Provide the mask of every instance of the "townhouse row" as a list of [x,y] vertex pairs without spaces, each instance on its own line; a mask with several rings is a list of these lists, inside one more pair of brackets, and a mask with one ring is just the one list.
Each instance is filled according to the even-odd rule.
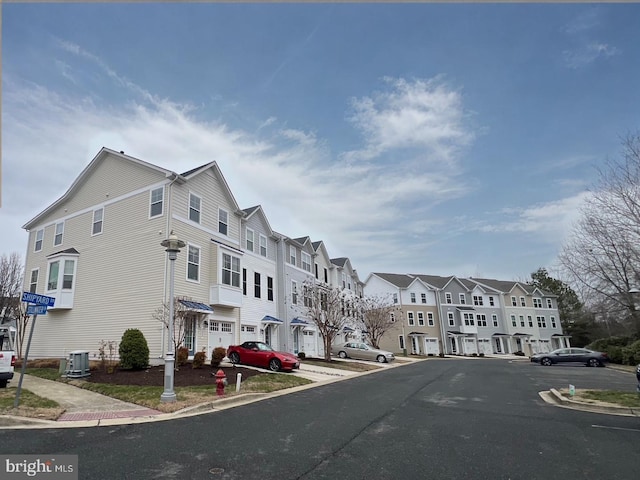
[[[192,353],[251,340],[263,340],[279,350],[322,356],[322,342],[313,323],[305,316],[303,285],[308,279],[330,287],[339,287],[356,296],[379,293],[396,294],[403,321],[396,324],[383,341],[393,352],[407,348],[416,353],[450,353],[526,351],[525,343],[535,350],[554,346],[566,337],[547,337],[549,332],[562,336],[555,297],[528,290],[526,285],[491,285],[492,281],[390,274],[370,274],[365,286],[348,257],[331,258],[323,242],[304,237],[291,237],[273,230],[261,205],[241,209],[215,161],[181,174],[103,147],[60,198],[22,226],[29,234],[25,264],[24,290],[57,298],[54,307],[38,318],[31,345],[31,357],[62,357],[75,350],[89,351],[92,358],[97,356],[100,342],[119,341],[126,328],[139,328],[148,341],[152,363],[160,363],[167,349],[167,331],[157,315],[170,300],[171,271],[168,256],[160,244],[172,232],[186,244],[175,260],[174,295],[186,313],[184,343]],[[354,317],[336,341],[360,338],[362,330]],[[525,306],[509,306],[508,295],[525,298]],[[551,307],[542,314],[532,302],[539,300]],[[481,296],[482,305],[468,303]]]
[[364,295],[389,298],[389,303],[395,306],[392,312],[392,328],[381,338],[380,347],[390,351],[424,355],[436,355],[440,353],[466,355],[481,354],[505,354],[519,352],[529,355],[570,346],[570,338],[562,332],[556,296],[526,283],[491,279],[448,277],[418,274],[371,273],[365,282]]

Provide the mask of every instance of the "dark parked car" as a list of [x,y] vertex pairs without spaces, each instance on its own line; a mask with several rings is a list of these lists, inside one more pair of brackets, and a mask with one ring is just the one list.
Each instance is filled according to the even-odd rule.
[[581,363],[591,367],[603,366],[609,360],[606,353],[591,350],[583,348],[564,348],[545,353],[539,353],[530,357],[531,362],[540,363],[541,365],[548,366],[559,363]]
[[276,351],[266,343],[257,341],[247,341],[240,345],[232,345],[228,347],[227,356],[233,364],[242,364],[255,366],[269,369],[273,371],[290,371],[293,369],[298,369],[300,365],[299,359],[295,356],[287,352],[282,352]]

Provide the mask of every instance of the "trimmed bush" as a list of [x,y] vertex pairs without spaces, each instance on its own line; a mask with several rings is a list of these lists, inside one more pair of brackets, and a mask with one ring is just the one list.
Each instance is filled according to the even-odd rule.
[[603,350],[602,351],[606,352],[611,363],[622,364],[623,362],[623,347],[617,346],[610,346]]
[[213,349],[211,357],[211,366],[215,368],[216,367],[218,367],[226,355],[226,349],[223,347],[217,347]]
[[481,352],[479,355],[479,357],[484,357],[485,355],[485,354]]
[[640,340],[639,340],[627,346],[622,348],[622,362],[627,365],[635,365],[640,363]]
[[298,356],[299,360],[300,358],[301,360],[306,358],[306,356],[305,352],[298,352],[297,356]]
[[142,332],[138,329],[127,329],[123,335],[119,346],[120,368],[125,369],[143,369],[148,367],[149,363],[149,350],[147,342]]
[[520,351],[515,351],[517,352],[513,352],[513,355],[520,356],[525,356],[524,352]]
[[183,346],[178,348],[177,352],[176,361],[176,365],[178,366],[182,366],[186,364],[188,360],[189,353],[189,349]]
[[206,355],[205,351],[195,352],[192,364],[192,368],[196,369],[197,368],[202,368],[206,360]]

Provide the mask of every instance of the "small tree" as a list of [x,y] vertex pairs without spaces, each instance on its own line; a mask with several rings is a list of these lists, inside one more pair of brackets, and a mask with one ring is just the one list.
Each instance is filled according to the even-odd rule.
[[394,315],[399,309],[392,301],[390,297],[370,296],[359,300],[360,309],[362,316],[361,321],[366,340],[375,348],[379,348],[379,342],[384,334],[393,328],[395,320]]
[[145,369],[149,364],[149,350],[147,342],[142,332],[138,329],[129,329],[124,332],[119,347],[120,363],[122,369]]
[[319,284],[312,279],[307,279],[303,284],[303,300],[305,316],[313,322],[323,340],[324,350],[324,359],[330,362],[331,354],[331,345],[348,321],[354,317],[357,310],[357,300],[350,291],[339,288],[334,288]]
[[[190,317],[191,313],[180,300],[180,298],[174,298],[174,305],[173,339],[174,349],[174,354],[177,358],[178,349],[182,346],[185,340],[186,332],[186,326],[187,318]],[[152,315],[153,318],[163,323],[165,329],[168,331],[169,327],[169,303],[163,303]]]

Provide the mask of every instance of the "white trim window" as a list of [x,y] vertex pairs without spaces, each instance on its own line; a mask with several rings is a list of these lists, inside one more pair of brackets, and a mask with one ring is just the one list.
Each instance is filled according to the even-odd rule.
[[163,214],[164,194],[164,187],[161,187],[150,190],[150,218],[161,216]]
[[239,288],[240,286],[240,258],[227,253],[222,253],[222,283],[226,285]]
[[306,252],[301,252],[301,258],[302,266],[303,270],[304,270],[310,273],[311,271],[311,255]]
[[465,305],[466,303],[466,295],[463,293],[459,293],[459,302],[460,304]]
[[69,258],[57,258],[49,262],[48,267],[47,293],[62,290],[73,290],[74,286],[75,273],[76,269],[76,260]]
[[520,315],[519,317],[520,323],[521,328],[526,326],[525,323],[524,315]]
[[427,312],[427,320],[428,326],[434,326],[434,316],[432,312]]
[[421,293],[421,303],[426,305],[427,301],[426,293]]
[[104,208],[100,208],[93,211],[92,234],[92,236],[100,234],[103,232],[103,228]]
[[491,306],[495,306],[494,299],[494,297],[493,296],[489,296],[489,305]]
[[544,316],[536,316],[537,320],[538,328],[546,328],[546,320]]
[[398,295],[397,293],[393,293],[393,303],[396,304],[398,303]]
[[261,298],[261,274],[258,272],[254,272],[254,297],[257,298]]
[[516,296],[511,296],[511,303],[513,307],[517,306],[517,300]]
[[520,306],[522,307],[526,307],[526,301],[524,296],[521,296],[520,299]]
[[533,304],[534,308],[542,308],[542,300],[543,299],[535,297],[537,298],[533,298]]
[[553,303],[551,298],[547,298],[546,300],[547,306],[547,308],[552,309],[553,309]]
[[37,291],[37,286],[39,274],[39,269],[37,268],[32,270],[31,269],[30,280],[30,287],[29,292],[34,293],[38,292]]
[[424,326],[425,324],[424,317],[424,313],[422,312],[417,312],[418,324],[420,326]]
[[219,208],[218,215],[218,232],[221,234],[226,236],[228,233],[228,213],[225,209]]
[[517,324],[516,315],[512,314],[511,317],[512,326],[515,327],[517,327]]
[[410,299],[411,303],[416,303],[416,294],[413,292],[411,292],[410,295]]
[[44,234],[44,229],[41,229],[36,231],[34,245],[34,252],[37,252],[42,250]]
[[449,312],[447,313],[448,317],[448,325],[451,327],[455,326],[455,322],[454,315],[452,312]]
[[199,224],[201,223],[201,205],[202,201],[200,197],[190,192],[189,197],[189,210],[188,214],[189,220]]
[[296,266],[297,255],[296,254],[296,250],[294,246],[290,245],[289,248],[289,258],[290,256],[289,262],[291,265]]
[[267,257],[267,237],[261,234],[259,236],[259,252],[261,256],[266,257]]
[[452,294],[448,292],[445,292],[445,303],[450,304],[452,304]]
[[200,260],[200,248],[196,246],[192,245],[188,245],[187,272],[187,279],[192,281],[199,282]]
[[527,316],[528,322],[528,324],[530,328],[533,328],[533,320],[531,315],[529,315]]
[[274,299],[274,281],[273,277],[267,276],[267,300],[269,301],[273,301]]
[[556,318],[555,316],[550,316],[551,327],[555,329],[556,327],[557,329]]
[[64,222],[60,222],[55,225],[55,227],[54,246],[58,246],[62,244],[63,242],[64,226]]
[[409,326],[413,326],[415,325],[414,314],[413,312],[407,312],[407,316],[408,324]]
[[478,295],[474,295],[473,297],[473,301],[475,306],[483,306],[483,297]]
[[293,306],[298,304],[298,285],[296,281],[292,280],[291,282],[292,302]]
[[497,327],[499,326],[498,322],[498,318],[497,314],[492,314],[492,319],[493,327]]
[[405,340],[403,336],[401,335],[398,336],[399,344],[399,348],[402,350],[406,349],[405,348]]
[[474,315],[471,313],[465,313],[463,314],[464,322],[465,326],[475,326]]
[[255,234],[253,230],[247,227],[245,235],[246,235],[246,240],[245,244],[246,246],[246,250],[253,252],[254,250],[254,246]]
[[477,326],[481,327],[486,327],[487,325],[486,314],[476,314],[476,316]]

